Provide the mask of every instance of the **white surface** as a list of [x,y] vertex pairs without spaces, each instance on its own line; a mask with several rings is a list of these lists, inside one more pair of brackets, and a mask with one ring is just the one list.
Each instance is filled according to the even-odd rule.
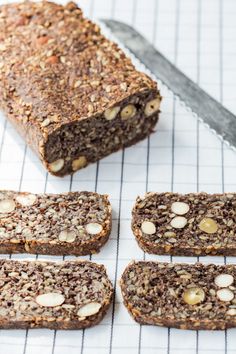
[[[161,118],[156,131],[150,138],[124,151],[112,155],[74,175],[73,180],[69,177],[60,179],[47,175],[34,154],[25,147],[24,143],[1,115],[0,122],[0,188],[27,190],[34,192],[57,192],[88,189],[110,194],[114,211],[112,237],[99,254],[92,256],[92,260],[103,263],[107,266],[109,275],[114,282],[118,280],[123,269],[131,259],[147,259],[170,260],[170,257],[162,256],[144,255],[135,242],[130,227],[130,212],[137,194],[143,194],[146,190],[186,192],[203,190],[209,192],[236,191],[236,154],[227,148],[210,132],[199,123],[162,88],[163,101]],[[236,1],[229,0],[80,0],[86,14],[93,18],[106,17],[113,17],[132,24],[150,40],[171,60],[202,87],[236,113],[235,85],[236,77],[236,51],[235,47],[236,31]],[[131,319],[121,302],[120,292],[117,286],[115,305],[99,326],[83,331],[18,330],[0,331],[0,352],[6,354],[52,354],[109,354],[223,354],[236,352],[236,329],[214,332],[192,331],[140,326]],[[201,257],[201,261],[218,263],[235,262],[233,257],[225,259],[221,257]],[[196,261],[197,257],[172,257],[172,261]],[[20,258],[24,256],[12,256],[12,258]]]

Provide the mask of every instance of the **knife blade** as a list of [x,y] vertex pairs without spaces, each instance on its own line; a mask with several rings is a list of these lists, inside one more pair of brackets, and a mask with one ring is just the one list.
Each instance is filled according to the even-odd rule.
[[175,66],[162,54],[147,41],[143,36],[130,26],[124,23],[115,20],[107,19],[100,20],[108,27],[118,40],[131,52],[159,79],[195,113],[212,129],[234,148],[236,147],[236,116],[227,109],[221,104],[202,89]]

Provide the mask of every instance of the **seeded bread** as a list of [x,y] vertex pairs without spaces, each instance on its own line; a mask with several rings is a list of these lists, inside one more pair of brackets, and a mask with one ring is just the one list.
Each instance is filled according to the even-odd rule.
[[4,191],[0,191],[0,253],[33,253],[57,255],[69,254],[80,255],[84,255],[98,252],[107,240],[111,230],[111,206],[108,200],[108,196],[90,192],[74,192],[62,194],[34,194],[22,192]]
[[215,255],[236,256],[236,228],[235,224],[236,212],[236,194],[230,193],[220,194],[192,193],[184,195],[175,193],[147,193],[144,198],[138,197],[132,213],[132,229],[138,243],[143,250],[149,253],[192,256],[197,255]]
[[133,317],[138,323],[172,327],[184,329],[206,329],[211,330],[220,329],[224,329],[236,326],[236,289],[235,285],[236,275],[236,265],[204,265],[199,263],[195,264],[176,264],[140,261],[131,263],[125,270],[121,279],[120,284],[125,306]]
[[107,276],[104,266],[86,261],[69,261],[59,262],[37,261],[22,261],[0,260],[0,329],[21,328],[36,328],[65,329],[79,329],[89,327],[95,325],[101,321],[108,309],[112,299],[113,289],[110,281]]
[[160,100],[160,96],[156,83],[144,74],[137,71],[131,62],[117,46],[102,35],[98,26],[83,17],[82,11],[73,3],[63,6],[50,2],[27,2],[0,6],[0,105],[9,119],[34,150],[50,173],[60,176],[72,173],[88,164],[124,147],[134,144],[151,133],[158,119]]

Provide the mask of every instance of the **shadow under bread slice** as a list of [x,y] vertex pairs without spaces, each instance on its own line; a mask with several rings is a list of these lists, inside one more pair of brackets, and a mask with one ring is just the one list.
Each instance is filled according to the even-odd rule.
[[149,253],[158,254],[183,255],[191,256],[198,255],[215,255],[236,256],[236,194],[231,193],[219,194],[195,193],[184,194],[170,193],[147,193],[143,198],[138,197],[132,212],[132,229],[138,243],[143,250]]
[[102,195],[91,192],[73,192],[61,194],[35,194],[10,191],[0,191],[0,253],[32,253],[56,255],[70,254],[77,255],[84,255],[98,252],[108,239],[111,229],[112,218],[111,215],[111,206],[107,195]]
[[120,283],[124,303],[130,313],[138,323],[179,328],[184,329],[207,329],[211,330],[228,328],[236,326],[236,289],[235,285],[236,275],[236,265],[206,265],[198,263],[194,264],[176,264],[140,261],[129,264],[122,275]]
[[0,260],[0,285],[1,289],[0,296],[0,329],[21,328],[39,328],[62,329],[79,329],[89,327],[95,325],[101,321],[108,309],[112,299],[113,291],[112,285],[106,274],[105,266],[86,261],[77,261],[49,262],[44,260],[38,261],[22,261]]

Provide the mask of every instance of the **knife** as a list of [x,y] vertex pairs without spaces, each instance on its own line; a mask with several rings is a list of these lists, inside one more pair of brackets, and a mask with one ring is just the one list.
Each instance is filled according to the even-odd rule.
[[102,19],[101,21],[108,27],[118,40],[123,43],[126,48],[131,52],[159,79],[195,113],[212,129],[226,141],[230,145],[235,149],[236,145],[236,116],[233,114],[203,90],[176,67],[156,49],[140,34],[132,27],[124,23],[109,19]]

